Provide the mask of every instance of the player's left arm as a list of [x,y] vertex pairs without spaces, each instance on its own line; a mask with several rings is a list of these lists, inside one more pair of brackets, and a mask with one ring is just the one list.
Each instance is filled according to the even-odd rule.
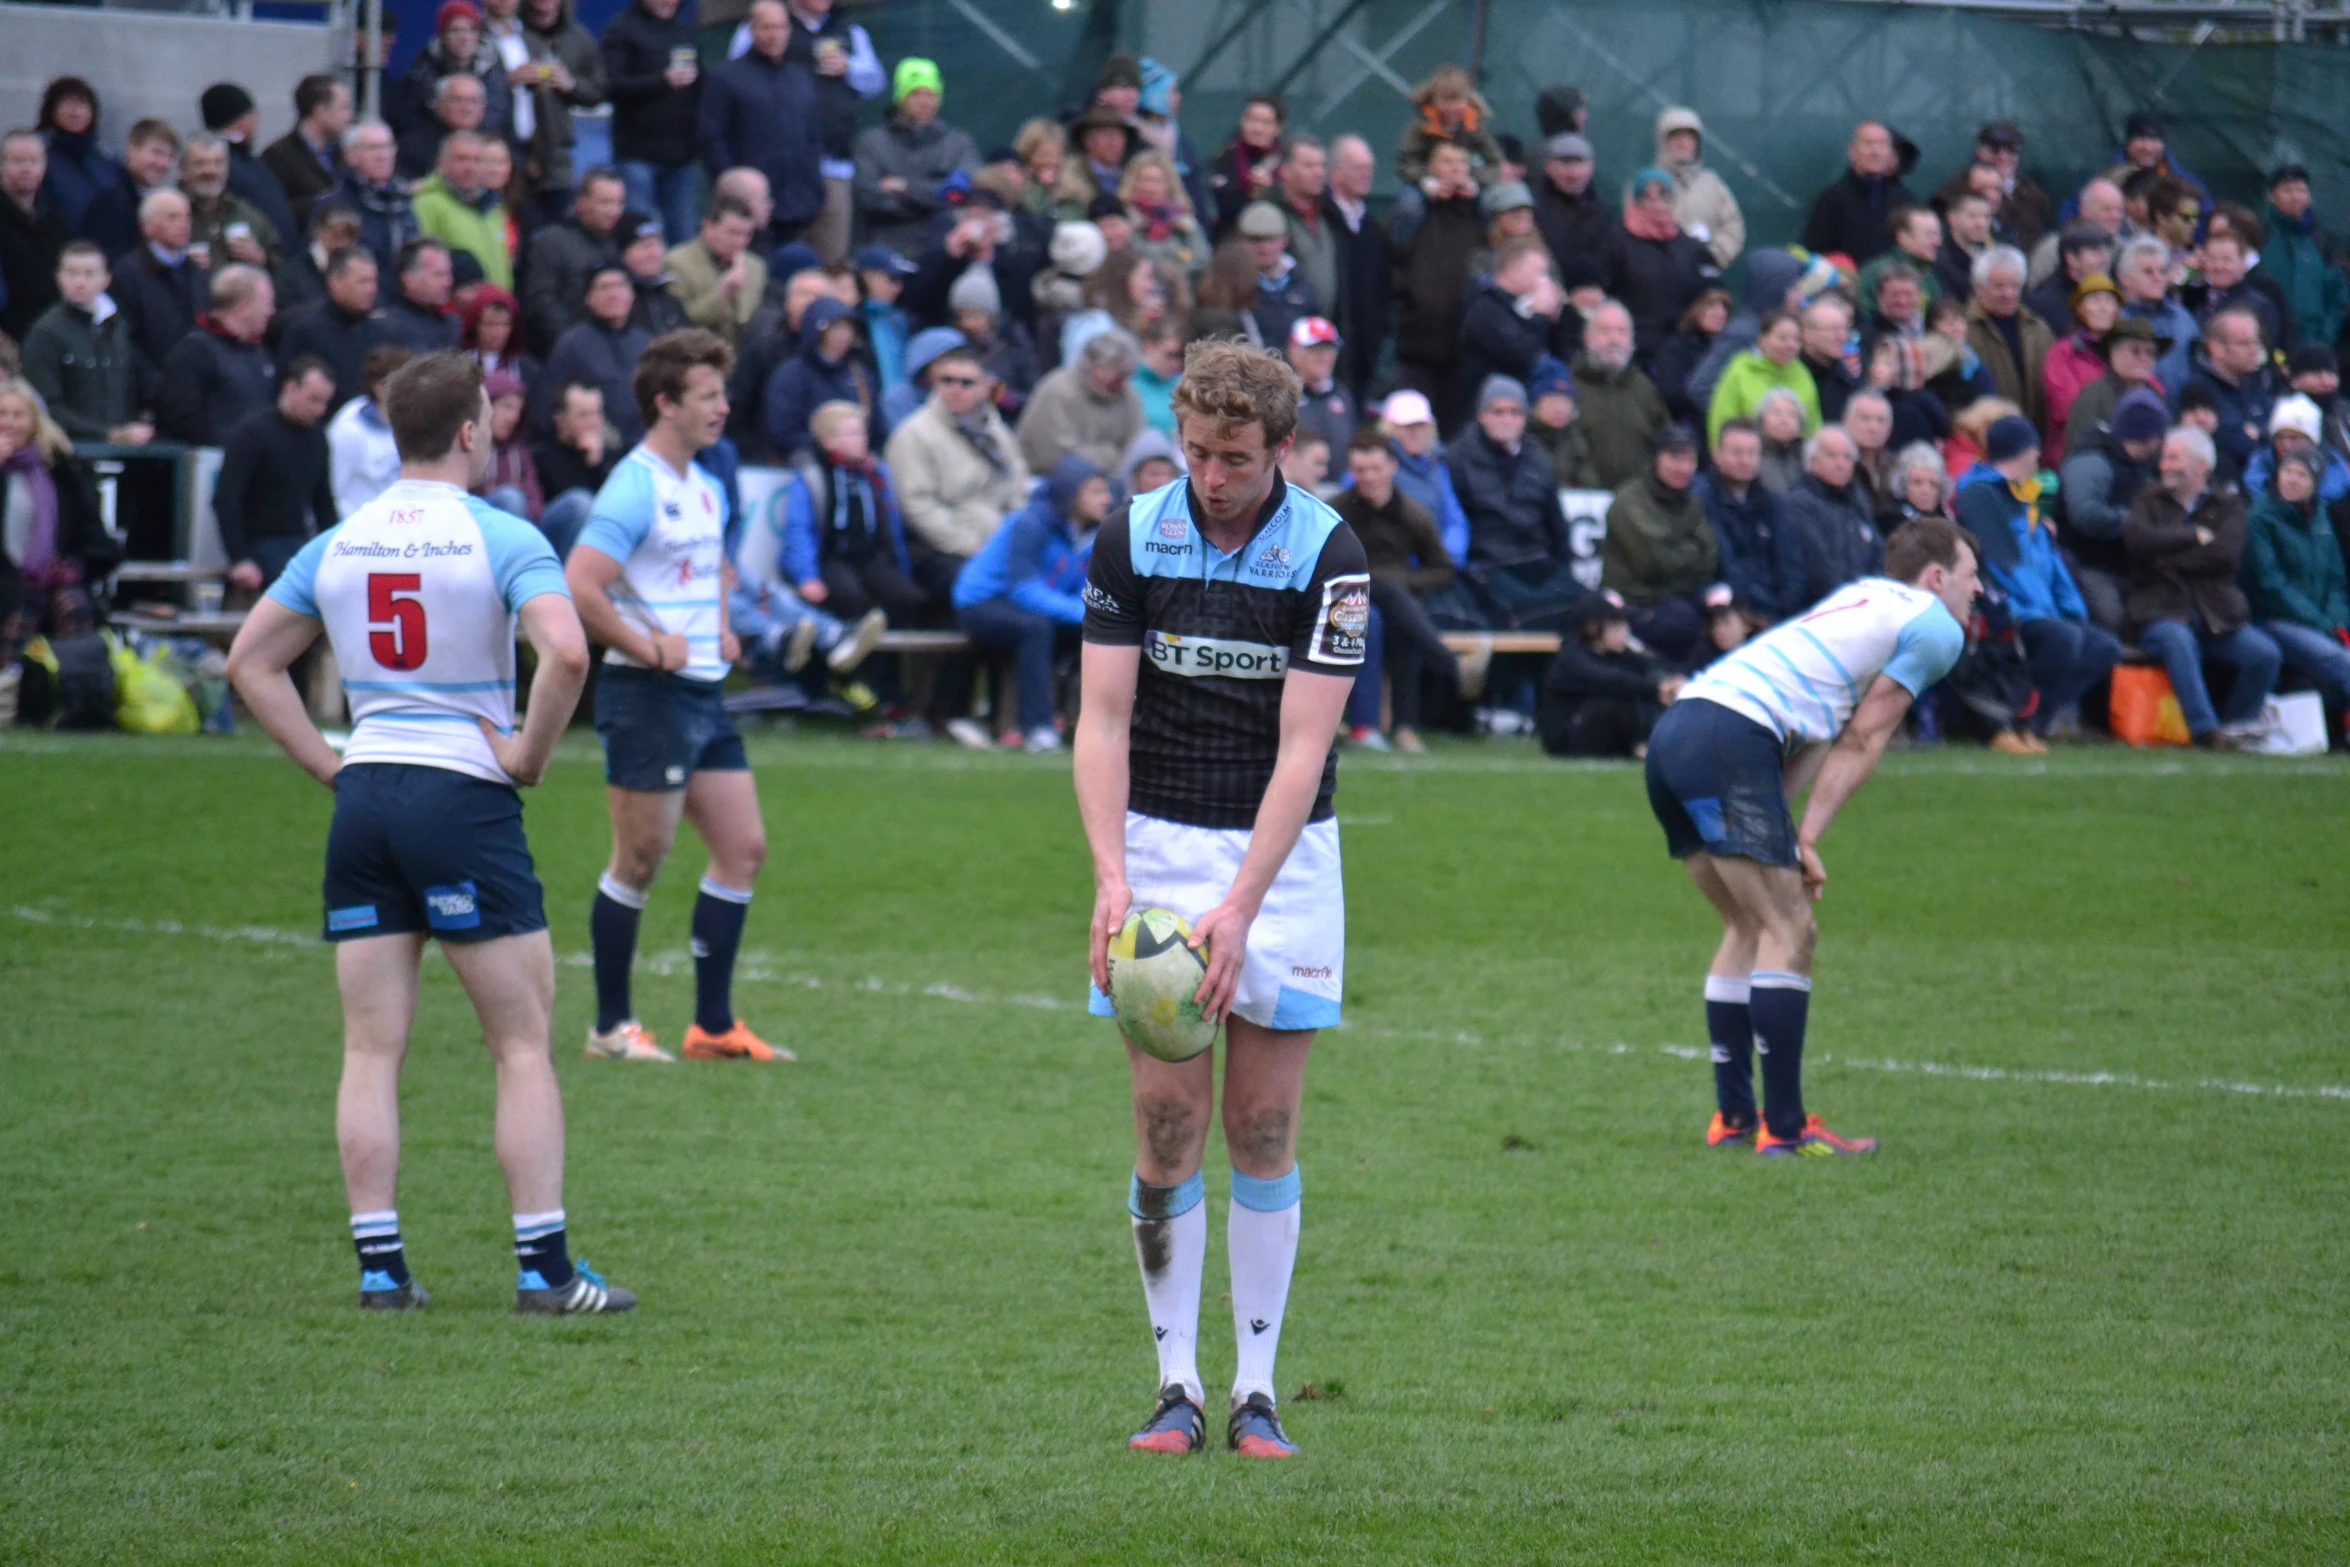
[[1841,808],[1874,772],[1890,739],[1898,729],[1914,700],[1910,691],[1889,675],[1879,675],[1837,741],[1828,749],[1810,793],[1798,834],[1799,854],[1805,886],[1816,901],[1822,891],[1827,876],[1816,846]]
[[252,608],[233,643],[227,659],[227,676],[251,715],[290,758],[321,783],[333,788],[342,761],[313,724],[288,669],[321,634],[322,622],[265,594]]
[[1248,933],[1266,895],[1306,825],[1320,789],[1323,770],[1354,684],[1353,677],[1314,672],[1293,667],[1285,675],[1275,767],[1253,825],[1250,844],[1235,880],[1220,903],[1195,924],[1191,945],[1205,948],[1209,960],[1197,998],[1207,1019],[1221,1022],[1232,1002],[1245,956]]

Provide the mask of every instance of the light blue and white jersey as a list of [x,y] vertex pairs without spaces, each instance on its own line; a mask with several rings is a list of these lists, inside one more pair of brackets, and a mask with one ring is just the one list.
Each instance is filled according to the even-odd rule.
[[343,755],[346,763],[394,763],[442,768],[499,783],[511,783],[477,725],[485,718],[502,734],[511,733],[514,719],[516,614],[524,603],[544,593],[569,597],[560,563],[539,529],[448,483],[404,478],[304,547],[269,590],[269,598],[323,623],[349,698],[355,725]]
[[1880,672],[1917,696],[1943,678],[1964,650],[1965,632],[1935,594],[1886,578],[1862,578],[1829,595],[1803,615],[1781,623],[1722,657],[1690,681],[1681,694],[1731,708],[1772,731],[1789,747],[1836,739]]
[[[688,662],[680,674],[704,682],[722,681],[727,667],[721,656],[723,561],[728,509],[724,492],[704,470],[690,462],[683,476],[641,444],[624,457],[598,493],[590,517],[576,541],[621,562],[622,572],[608,593],[616,609],[641,632],[683,635],[688,645]],[[644,667],[615,648],[605,653],[608,664]]]

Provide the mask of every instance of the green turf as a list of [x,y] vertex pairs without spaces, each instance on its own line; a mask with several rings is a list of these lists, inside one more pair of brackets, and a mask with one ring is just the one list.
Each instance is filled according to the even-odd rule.
[[[1305,1235],[1280,1370],[1298,1464],[1148,1460],[1121,1451],[1154,1379],[1123,1201],[1130,1156],[1122,1058],[1079,1004],[1089,887],[1064,762],[797,738],[753,742],[775,850],[746,937],[744,1015],[803,1054],[799,1067],[623,1067],[580,1060],[588,976],[565,966],[558,1006],[575,1246],[645,1300],[626,1321],[516,1321],[485,1061],[451,976],[434,962],[406,1089],[405,1234],[435,1306],[408,1320],[359,1315],[331,1130],[338,1024],[328,954],[312,940],[327,797],[260,743],[28,737],[0,753],[0,1562],[2321,1562],[2350,1556],[2349,765],[2084,751],[2021,765],[1968,752],[1896,755],[1834,833],[1813,1033],[1815,1106],[1886,1143],[1878,1159],[1827,1164],[1707,1153],[1698,978],[1711,944],[1704,909],[1662,855],[1635,771],[1555,766],[1505,743],[1346,767],[1350,1028],[1320,1046],[1304,1120]],[[577,960],[604,833],[592,751],[576,738],[528,810],[561,954]],[[683,928],[700,854],[682,849],[648,910],[641,1010],[673,1042],[691,1001]],[[1231,1367],[1221,1243],[1211,1243],[1202,1352],[1212,1391]],[[1225,1171],[1210,1149],[1211,1236],[1221,1233]]]

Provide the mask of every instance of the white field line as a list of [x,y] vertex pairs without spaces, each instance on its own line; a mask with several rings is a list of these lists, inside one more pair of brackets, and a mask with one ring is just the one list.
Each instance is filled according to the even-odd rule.
[[[2193,1080],[2152,1078],[2128,1071],[2013,1068],[1884,1057],[1845,1056],[1814,1050],[1807,1061],[1861,1071],[1990,1082],[2120,1088],[2154,1092],[2209,1092],[2256,1098],[2350,1102],[2350,1086],[2266,1084],[2211,1078]],[[736,982],[975,1005],[1076,1012],[1083,1008],[1077,998],[1033,993],[996,996],[948,984],[913,985],[870,976],[850,980],[777,970],[767,955],[753,950],[741,955]],[[167,920],[106,919],[61,915],[35,907],[17,906],[5,910],[7,919],[57,928],[112,934],[176,936],[219,942],[290,948],[324,947],[317,936],[263,926],[218,926]],[[1521,1040],[1491,1038],[1468,1031],[1413,1030],[1358,1024],[1345,1026],[1348,1034],[1472,1047],[1529,1043]],[[1662,1055],[1685,1061],[1706,1060],[1706,1048],[1673,1042],[1641,1047],[1623,1042],[1600,1046],[1560,1039],[1547,1045],[1559,1051],[1614,1056]],[[662,978],[691,973],[691,953],[681,948],[639,954],[636,968]],[[559,956],[561,967],[591,968],[592,955],[576,951]]]

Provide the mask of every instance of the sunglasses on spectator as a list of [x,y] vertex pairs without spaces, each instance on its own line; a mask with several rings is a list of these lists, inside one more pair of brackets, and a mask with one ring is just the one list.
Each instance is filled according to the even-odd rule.
[[932,378],[934,385],[964,388],[974,387],[982,384],[980,378],[971,376],[937,375]]

